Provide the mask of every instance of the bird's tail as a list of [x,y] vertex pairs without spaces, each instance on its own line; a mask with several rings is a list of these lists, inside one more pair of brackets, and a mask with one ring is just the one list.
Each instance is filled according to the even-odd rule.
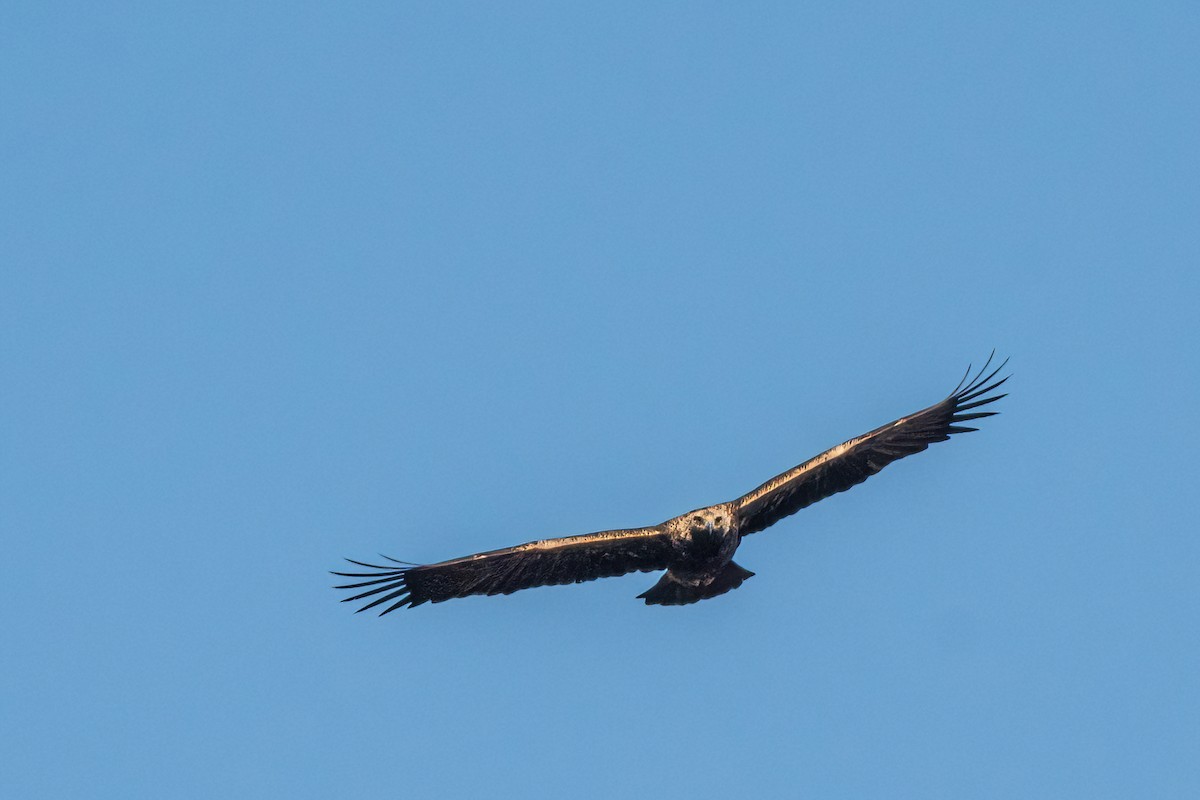
[[645,600],[646,604],[671,605],[683,605],[718,596],[739,587],[744,581],[755,574],[731,561],[723,569],[709,584],[691,586],[678,582],[668,572],[650,589],[637,597]]

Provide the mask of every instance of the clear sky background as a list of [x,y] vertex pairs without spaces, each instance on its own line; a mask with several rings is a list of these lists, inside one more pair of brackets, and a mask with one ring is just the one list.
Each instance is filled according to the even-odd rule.
[[[13,798],[414,797],[1195,797],[1200,795],[1200,554],[1196,526],[1200,228],[1200,13],[1194,3],[601,3],[203,3],[15,3],[0,19],[0,260],[0,522],[3,528],[0,795]],[[650,608],[635,600],[653,574],[358,616],[330,587],[342,556],[435,561],[539,538],[646,524],[737,495],[829,446],[940,399],[994,347],[1013,361],[1004,413],[746,541],[737,560],[758,575],[732,594],[687,608]]]

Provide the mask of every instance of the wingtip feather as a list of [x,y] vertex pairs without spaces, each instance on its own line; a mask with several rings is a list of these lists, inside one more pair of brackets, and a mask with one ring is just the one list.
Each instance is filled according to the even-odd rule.
[[415,565],[381,554],[382,558],[393,563],[388,565],[373,564],[346,558],[347,562],[375,571],[358,573],[332,571],[331,574],[346,577],[371,579],[364,581],[338,585],[332,588],[343,590],[352,590],[370,586],[375,587],[348,597],[342,598],[341,602],[354,602],[379,594],[383,595],[357,609],[355,614],[398,599],[402,598],[381,612],[381,616],[411,601],[411,591],[406,579],[406,575]]

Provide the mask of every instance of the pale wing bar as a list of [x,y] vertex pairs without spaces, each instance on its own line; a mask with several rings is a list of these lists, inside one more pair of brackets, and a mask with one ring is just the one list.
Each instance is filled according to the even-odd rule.
[[540,541],[429,565],[408,565],[383,556],[401,566],[379,565],[347,560],[375,572],[334,572],[339,576],[371,580],[334,587],[340,589],[372,588],[343,600],[349,602],[380,595],[362,607],[361,611],[389,603],[380,616],[403,606],[414,607],[426,602],[438,602],[466,596],[508,594],[523,589],[546,585],[572,584],[630,573],[665,569],[670,550],[669,538],[659,527],[609,531],[580,536]]
[[742,536],[760,531],[811,504],[861,483],[894,461],[926,449],[932,443],[946,440],[953,434],[974,431],[978,429],[956,424],[995,415],[994,411],[970,411],[1002,399],[1007,394],[987,395],[1006,382],[1009,376],[993,381],[1007,363],[1007,359],[991,372],[987,372],[992,360],[991,356],[971,381],[971,367],[953,392],[942,402],[846,442],[770,480],[734,502],[739,514],[739,528]]

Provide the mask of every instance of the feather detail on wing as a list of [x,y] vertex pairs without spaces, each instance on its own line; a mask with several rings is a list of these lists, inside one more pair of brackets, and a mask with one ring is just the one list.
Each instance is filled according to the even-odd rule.
[[577,583],[631,573],[664,569],[671,550],[668,535],[659,527],[638,529],[616,530],[535,542],[429,565],[409,565],[384,557],[400,566],[378,565],[346,560],[375,572],[333,573],[345,577],[371,579],[334,588],[367,590],[345,599],[350,602],[375,597],[359,611],[387,604],[381,616],[403,606],[414,607],[426,602],[437,602],[479,594],[486,595],[509,594],[518,590],[540,586]]
[[983,377],[992,360],[992,356],[970,381],[970,367],[957,388],[942,402],[843,443],[772,479],[733,503],[739,514],[739,530],[742,536],[760,531],[811,504],[861,483],[894,461],[926,449],[929,444],[947,440],[953,434],[978,430],[956,424],[994,415],[998,412],[972,410],[1001,399],[1005,394],[985,396],[1003,384],[1009,377],[992,382],[1008,360]]

